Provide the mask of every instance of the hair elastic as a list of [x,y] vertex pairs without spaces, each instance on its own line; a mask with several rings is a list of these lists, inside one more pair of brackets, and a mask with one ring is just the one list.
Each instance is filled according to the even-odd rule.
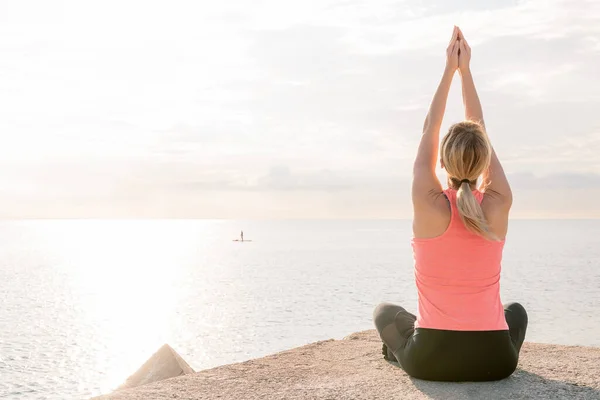
[[470,184],[471,183],[469,179],[464,179],[460,181],[461,185],[463,184],[461,183],[466,183]]

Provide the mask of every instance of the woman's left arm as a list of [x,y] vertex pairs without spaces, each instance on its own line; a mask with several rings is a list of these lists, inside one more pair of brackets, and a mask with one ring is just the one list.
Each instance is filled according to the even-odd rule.
[[445,69],[441,80],[434,96],[424,123],[423,132],[414,164],[413,169],[413,173],[412,196],[414,205],[423,204],[425,199],[430,198],[432,194],[437,194],[441,193],[442,189],[441,185],[435,173],[435,169],[438,155],[439,145],[439,135],[442,122],[445,111],[448,94],[455,73],[458,67],[458,52],[459,48],[458,37],[458,29],[455,27],[450,43],[447,49],[447,60]]

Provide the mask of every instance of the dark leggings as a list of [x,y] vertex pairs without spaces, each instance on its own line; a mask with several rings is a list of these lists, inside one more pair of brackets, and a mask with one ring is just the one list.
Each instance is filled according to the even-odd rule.
[[492,331],[457,331],[420,328],[413,328],[417,317],[399,306],[387,303],[383,303],[376,307],[373,315],[376,328],[387,349],[386,359],[396,359],[400,365],[409,375],[419,379],[439,381],[489,381],[503,379],[511,375],[516,368],[520,349],[524,341],[528,320],[524,307],[518,303],[509,303],[504,306],[505,316],[509,329]]

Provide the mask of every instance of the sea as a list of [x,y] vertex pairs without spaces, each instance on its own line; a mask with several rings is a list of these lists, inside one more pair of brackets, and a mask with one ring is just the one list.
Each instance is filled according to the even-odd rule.
[[[410,242],[411,220],[297,220],[273,221],[201,220],[32,220],[0,222],[0,399],[84,399],[114,390],[165,342],[172,347],[196,370],[242,361],[325,339],[340,339],[354,332],[373,328],[372,311],[379,302],[389,301],[416,312],[416,298]],[[600,346],[600,220],[513,220],[510,224],[504,255],[501,288],[502,301],[519,301],[528,310],[529,324],[526,341],[571,345]],[[236,242],[243,229],[246,242]]]

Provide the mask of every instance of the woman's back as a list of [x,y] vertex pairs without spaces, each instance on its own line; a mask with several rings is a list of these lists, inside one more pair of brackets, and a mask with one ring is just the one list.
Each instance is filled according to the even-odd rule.
[[[504,316],[504,311],[499,294],[499,286],[502,254],[504,241],[493,241],[482,237],[466,229],[460,218],[456,205],[456,190],[447,188],[444,192],[450,206],[450,220],[446,230],[441,235],[431,238],[413,238],[412,243],[415,262],[415,276],[418,295],[418,312],[415,327],[463,331],[504,330],[508,329]],[[477,190],[473,192],[479,203],[483,198],[483,194]]]

